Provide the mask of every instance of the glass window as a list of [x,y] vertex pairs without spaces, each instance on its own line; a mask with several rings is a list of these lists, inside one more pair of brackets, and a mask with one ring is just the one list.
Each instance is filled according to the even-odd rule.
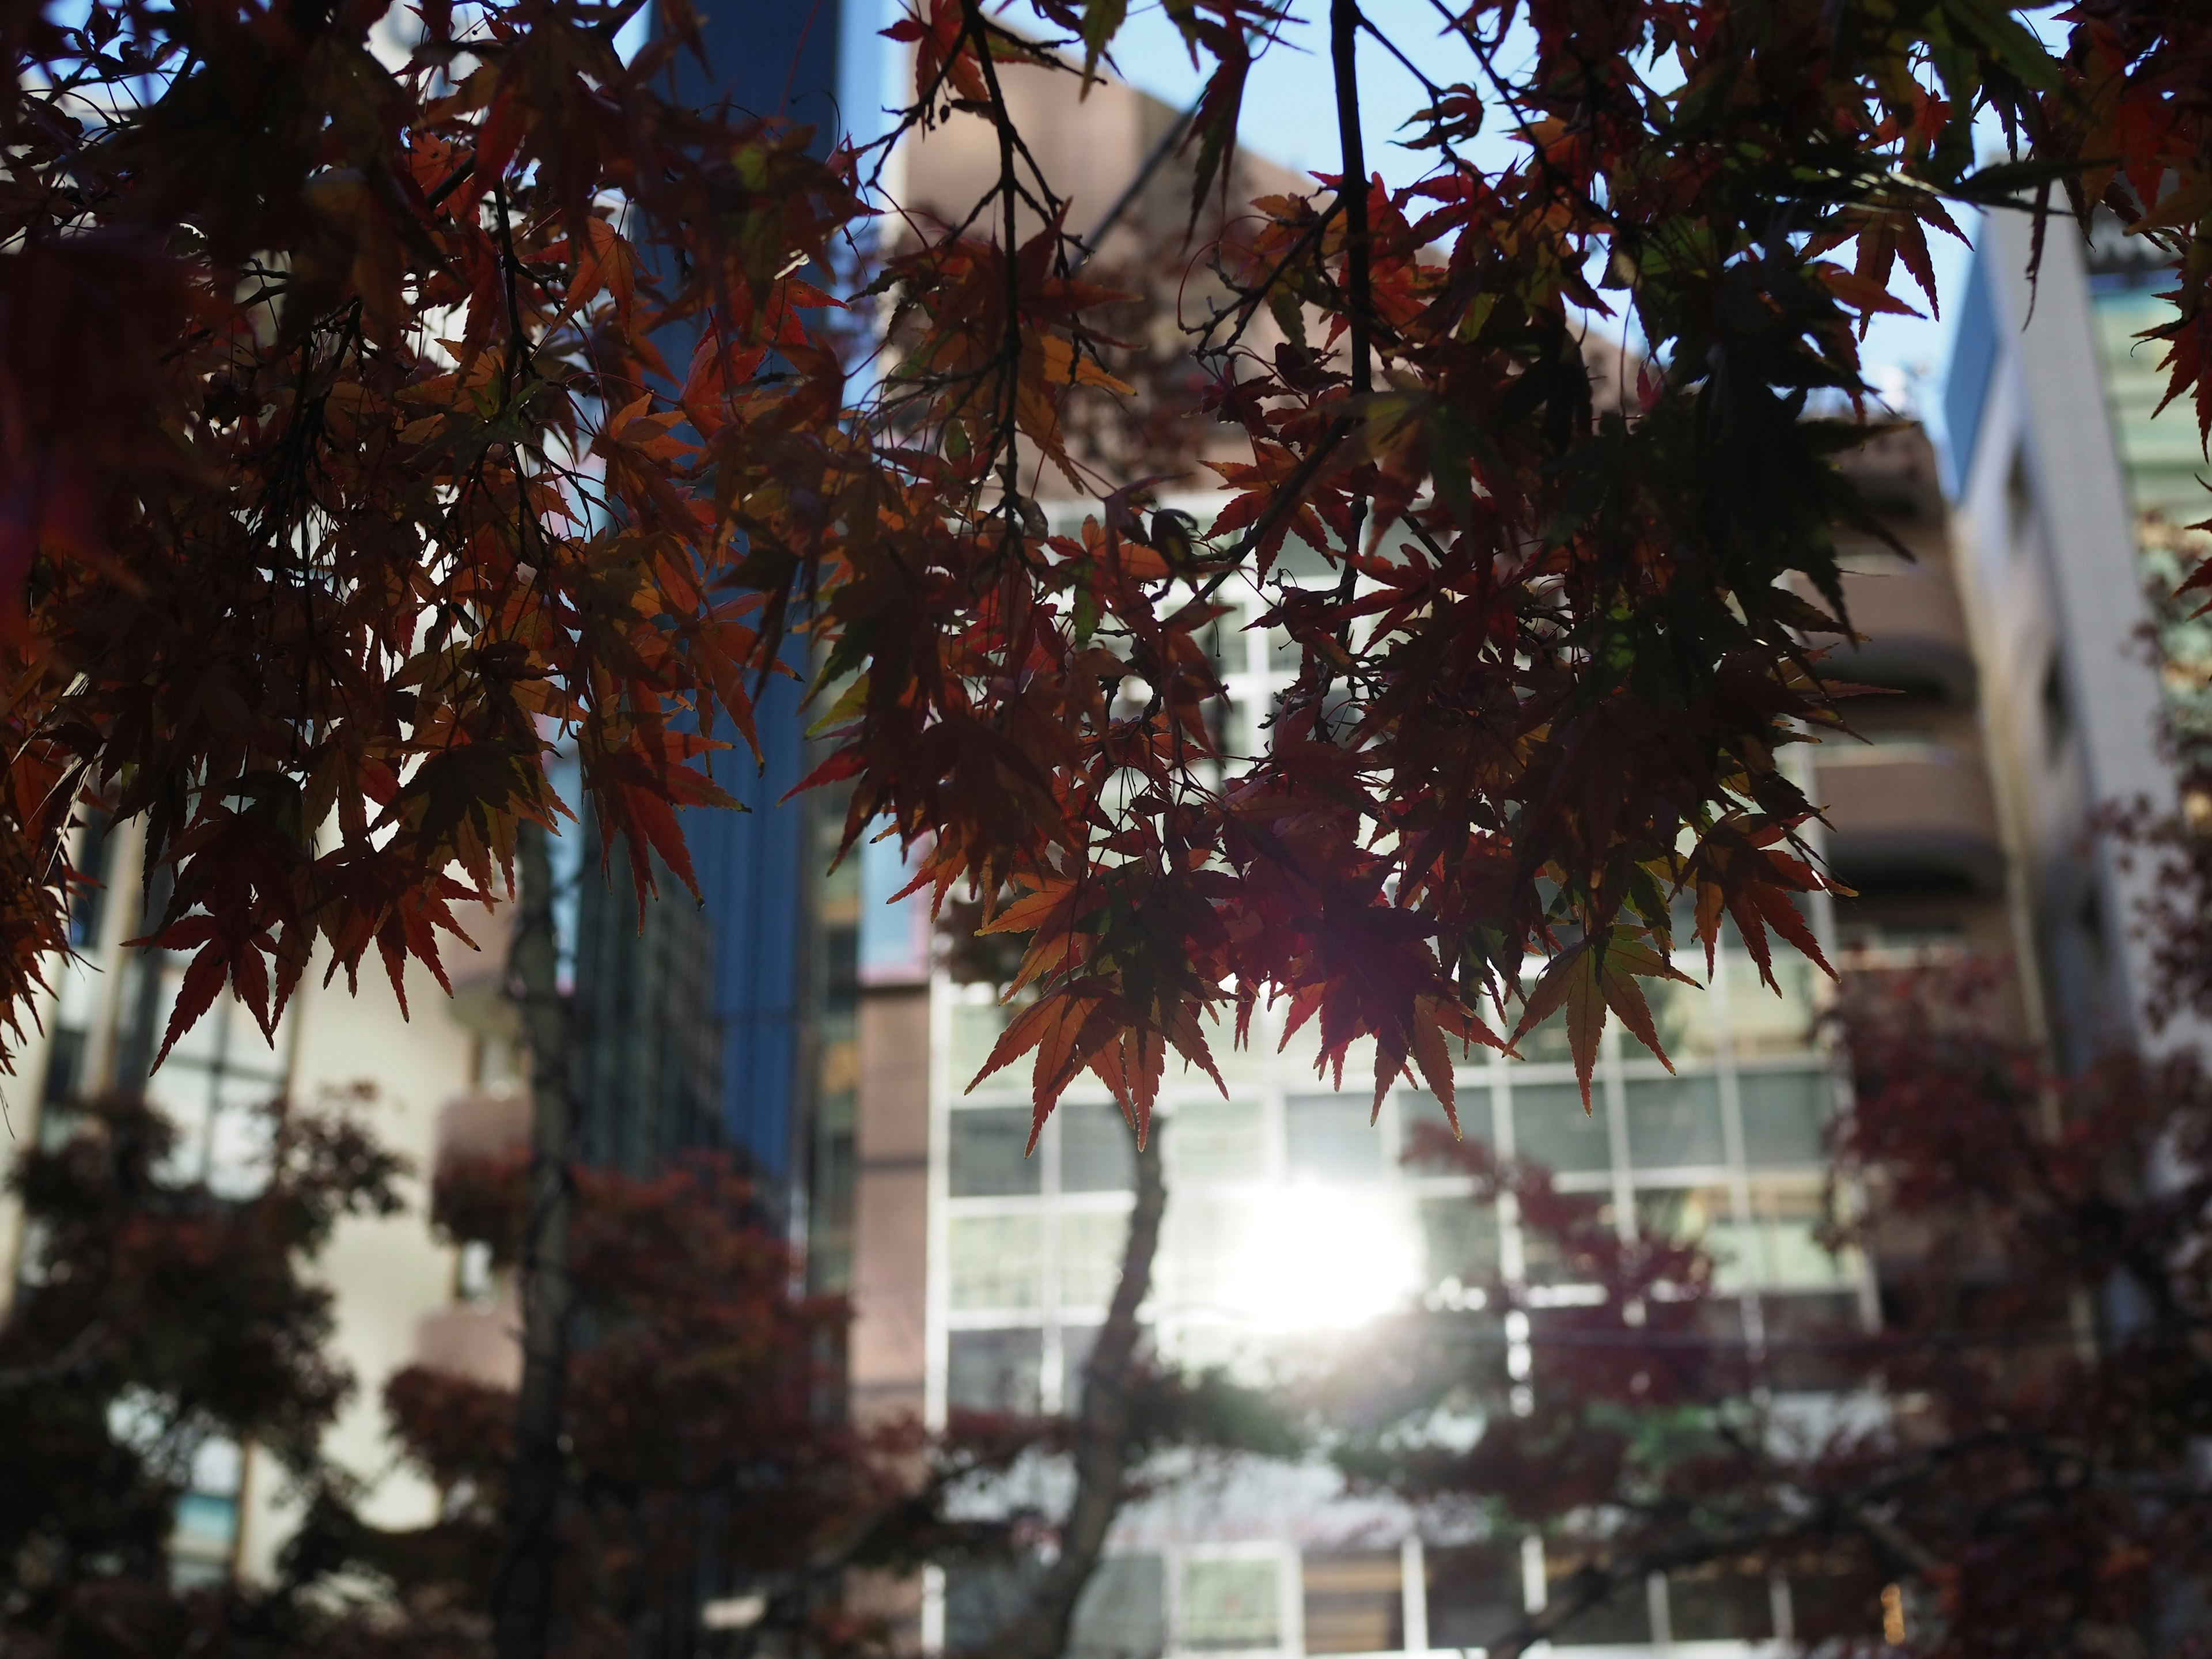
[[1499,1264],[1499,1231],[1495,1206],[1468,1197],[1449,1196],[1425,1199],[1419,1204],[1425,1285],[1432,1287],[1455,1279],[1462,1287],[1477,1288],[1496,1276]]
[[217,1582],[225,1577],[237,1533],[238,1505],[235,1497],[188,1491],[178,1498],[173,1512],[173,1528],[170,1542],[172,1577],[179,1588],[190,1589]]
[[1708,1237],[1716,1226],[1724,1227],[1734,1215],[1728,1189],[1720,1186],[1639,1188],[1635,1195],[1638,1224],[1662,1239],[1686,1243]]
[[1743,1072],[1739,1079],[1746,1160],[1751,1167],[1822,1163],[1824,1156],[1822,1132],[1831,1083],[1826,1073],[1816,1070]]
[[190,1463],[189,1484],[174,1504],[171,1540],[172,1576],[179,1589],[216,1583],[227,1576],[238,1532],[240,1495],[242,1488],[243,1455],[236,1442],[211,1437],[195,1448]]
[[1032,1194],[1039,1190],[1040,1159],[1024,1155],[1032,1120],[1029,1109],[1018,1108],[957,1109],[950,1115],[949,1189],[954,1197]]
[[955,1331],[949,1334],[947,1400],[956,1409],[1028,1415],[1039,1411],[1042,1368],[1042,1333],[1032,1328],[977,1331]]
[[1727,1161],[1717,1076],[1707,1074],[1629,1082],[1626,1087],[1626,1107],[1631,1163],[1638,1169],[1722,1164]]
[[50,1106],[62,1105],[75,1101],[81,1088],[86,1053],[87,1035],[82,1030],[59,1025],[52,1031],[41,1090],[41,1103]]
[[[176,1141],[161,1171],[163,1180],[181,1183],[204,1182],[218,1197],[240,1200],[256,1196],[266,1186],[273,1147],[273,1119],[264,1109],[283,1092],[283,1063],[250,1012],[233,997],[222,996],[180,1041],[163,1066],[145,1081],[147,1097],[177,1128]],[[183,979],[183,958],[165,952],[142,953],[136,971],[160,975],[161,1016],[145,1033],[146,1057],[150,1060],[154,1034],[162,1029]]]
[[951,1306],[956,1310],[1034,1309],[1042,1304],[1041,1218],[1034,1214],[954,1217],[949,1229]]
[[[1653,1641],[1648,1588],[1643,1582],[1621,1586],[1603,1601],[1565,1621],[1556,1631],[1555,1646],[1576,1646],[1588,1644],[1649,1644]],[[1565,1591],[1565,1583],[1580,1564],[1571,1561],[1547,1561],[1553,1599]]]
[[1384,1146],[1381,1127],[1369,1121],[1370,1100],[1347,1093],[1289,1096],[1285,1102],[1285,1126],[1288,1166],[1291,1177],[1335,1181],[1377,1179],[1382,1176]]
[[1273,1556],[1194,1559],[1186,1563],[1183,1579],[1182,1647],[1193,1651],[1273,1650],[1280,1645],[1280,1562]]
[[[1007,1021],[1008,1011],[994,1002],[956,1000],[950,1010],[949,1068],[953,1089],[964,1090],[985,1064]],[[1012,1073],[995,1073],[993,1082],[1008,1084],[1018,1081],[1020,1067],[1016,1066]]]
[[1134,1186],[1135,1155],[1133,1132],[1116,1105],[1094,1103],[1063,1103],[1057,1109],[1060,1138],[1060,1187],[1066,1192],[1123,1191]]
[[1064,1308],[1103,1309],[1110,1302],[1117,1286],[1128,1230],[1127,1212],[1063,1211],[1060,1216],[1059,1299]]
[[1218,1311],[1228,1307],[1239,1287],[1237,1278],[1246,1269],[1245,1257],[1255,1224],[1251,1206],[1242,1201],[1216,1198],[1202,1202],[1170,1203],[1167,1212],[1163,1252],[1167,1270],[1163,1277],[1177,1309],[1188,1312]]
[[1521,1548],[1514,1542],[1484,1542],[1448,1547],[1428,1547],[1424,1552],[1428,1631],[1431,1650],[1485,1647],[1516,1627],[1525,1615]]
[[1804,1052],[1813,1046],[1814,1015],[1813,964],[1785,943],[1769,935],[1772,949],[1772,974],[1781,991],[1778,996],[1759,980],[1756,965],[1746,957],[1739,957],[1731,967],[1730,1024],[1737,1054],[1749,1055]]
[[1532,1063],[1571,1063],[1572,1057],[1564,1010],[1553,1013],[1519,1039],[1514,1046],[1522,1059]]
[[945,1650],[951,1654],[985,1650],[1011,1620],[1021,1613],[1029,1594],[1042,1574],[1042,1565],[1031,1558],[1009,1561],[965,1561],[951,1564],[945,1569]]
[[206,1143],[206,1178],[210,1190],[217,1197],[240,1202],[254,1198],[264,1190],[274,1170],[276,1118],[263,1109],[274,1092],[271,1084],[264,1081],[232,1077],[221,1080]]
[[1166,1650],[1164,1562],[1157,1554],[1108,1557],[1100,1562],[1075,1607],[1068,1659],[1154,1659]]
[[1752,1182],[1750,1197],[1759,1249],[1755,1267],[1759,1283],[1779,1287],[1830,1288],[1847,1278],[1845,1263],[1823,1248],[1816,1234],[1825,1217],[1825,1200],[1820,1182],[1809,1178],[1796,1180],[1769,1178]]
[[1585,1109],[1578,1086],[1572,1083],[1517,1085],[1510,1091],[1517,1155],[1541,1165],[1559,1174],[1603,1171],[1610,1167],[1610,1142],[1601,1082],[1593,1081],[1591,1109]]
[[[1668,1060],[1677,1065],[1712,1057],[1718,1051],[1718,999],[1707,987],[1658,980],[1639,981],[1652,1014],[1655,1031]],[[1697,950],[1698,962],[1692,963],[1687,950],[1677,965],[1690,972],[1702,966],[1702,950]]]
[[1829,1562],[1792,1575],[1789,1586],[1794,1635],[1800,1644],[1838,1643],[1856,1650],[1872,1650],[1882,1632],[1885,1617],[1881,1598],[1887,1574],[1852,1558],[1840,1554]]
[[1091,1324],[1061,1325],[1060,1331],[1062,1388],[1061,1397],[1063,1413],[1072,1415],[1079,1409],[1083,1389],[1084,1373],[1099,1334],[1099,1326]]
[[1304,1650],[1309,1654],[1378,1653],[1403,1650],[1403,1603],[1401,1553],[1396,1549],[1306,1554],[1302,1564]]
[[1773,1637],[1772,1595],[1767,1577],[1717,1565],[1671,1573],[1668,1584],[1670,1636],[1674,1642],[1718,1641],[1763,1641]]
[[1175,1179],[1184,1182],[1259,1181],[1266,1176],[1266,1152],[1261,1105],[1255,1099],[1224,1100],[1200,1096],[1179,1106],[1171,1120],[1166,1149],[1173,1163]]
[[[1401,1090],[1399,1094],[1402,1139],[1410,1153],[1429,1138],[1427,1131],[1449,1137],[1450,1124],[1435,1095],[1427,1090]],[[1462,1086],[1457,1087],[1455,1100],[1462,1141],[1488,1146],[1493,1143],[1495,1127],[1492,1112],[1491,1091],[1486,1085]],[[1408,1155],[1406,1166],[1419,1173],[1449,1175],[1463,1173],[1463,1166],[1449,1156],[1426,1158]]]

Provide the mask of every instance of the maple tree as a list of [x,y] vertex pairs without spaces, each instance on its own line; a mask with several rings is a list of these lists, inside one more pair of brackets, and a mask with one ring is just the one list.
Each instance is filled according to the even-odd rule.
[[[748,1640],[801,1638],[825,1651],[880,1645],[881,1624],[847,1610],[842,1578],[854,1568],[908,1564],[936,1524],[943,1492],[969,1465],[949,1449],[938,1468],[916,1424],[899,1419],[864,1430],[835,1409],[831,1383],[848,1309],[838,1297],[794,1296],[792,1255],[755,1212],[748,1186],[722,1162],[703,1158],[651,1178],[579,1170],[573,1255],[577,1337],[565,1355],[565,1431],[551,1516],[550,1651],[623,1652],[659,1629],[683,1640],[706,1600],[748,1593],[761,1597]],[[514,1391],[416,1365],[392,1377],[383,1397],[403,1452],[447,1495],[441,1519],[427,1534],[363,1537],[358,1556],[392,1580],[418,1642],[430,1631],[457,1627],[471,1652],[483,1648],[483,1595],[512,1558],[510,1490],[519,1466]],[[527,1157],[450,1159],[438,1172],[433,1215],[448,1237],[488,1244],[497,1264],[517,1265],[530,1233]]]

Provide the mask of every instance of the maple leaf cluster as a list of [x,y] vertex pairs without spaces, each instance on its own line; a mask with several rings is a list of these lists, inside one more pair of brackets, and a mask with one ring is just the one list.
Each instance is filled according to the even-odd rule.
[[[462,937],[453,908],[509,874],[517,826],[562,816],[544,763],[556,740],[573,744],[606,847],[623,846],[641,897],[656,856],[691,880],[674,808],[728,800],[705,766],[719,722],[751,736],[750,673],[762,664],[760,599],[727,582],[732,546],[804,540],[813,501],[804,487],[842,409],[842,368],[800,321],[829,301],[802,276],[859,210],[848,173],[809,154],[805,132],[688,110],[657,87],[695,32],[683,7],[663,8],[664,37],[625,64],[613,41],[635,7],[559,1],[412,15],[405,47],[374,36],[380,5],[158,6],[125,0],[69,27],[33,6],[9,9],[11,70],[0,114],[10,163],[0,196],[0,435],[9,805],[0,830],[10,911],[1,1004],[20,1022],[46,953],[63,946],[70,816],[80,799],[146,829],[149,944],[193,953],[162,1051],[228,986],[270,1030],[313,953],[350,977],[373,949],[398,987],[410,956],[441,974],[439,936]],[[747,461],[708,484],[713,453],[743,448]]]
[[[1929,236],[1959,233],[1946,201],[2011,205],[2021,189],[2075,174],[2103,25],[2084,7],[2069,56],[2054,58],[2008,9],[1940,4],[1874,11],[1796,2],[1480,4],[1444,14],[1439,40],[1407,48],[1346,5],[1330,8],[1341,113],[1358,109],[1345,70],[1362,40],[1395,53],[1435,100],[1412,125],[1435,170],[1397,191],[1357,175],[1252,204],[1253,224],[1203,252],[1224,295],[1196,333],[1208,412],[1246,435],[1252,459],[1217,465],[1228,499],[1194,543],[1142,518],[1130,489],[1079,477],[1034,386],[1078,381],[1103,349],[1063,207],[1008,127],[1001,75],[1089,71],[1111,47],[1117,7],[1038,6],[1085,67],[1053,64],[965,0],[919,0],[895,35],[917,43],[917,123],[975,116],[1001,128],[1000,178],[963,224],[975,244],[895,258],[879,283],[908,335],[886,404],[928,452],[915,478],[959,489],[960,516],[898,511],[848,544],[818,624],[842,686],[821,780],[850,784],[849,839],[890,824],[927,851],[920,885],[982,895],[994,929],[1025,936],[1018,1012],[986,1071],[1030,1054],[1038,1121],[1085,1067],[1108,1082],[1142,1127],[1170,1054],[1211,1073],[1211,1042],[1265,998],[1287,999],[1291,1029],[1317,1019],[1325,1068],[1371,1037],[1376,1092],[1414,1070],[1451,1111],[1450,1045],[1501,1045],[1563,1009],[1585,1088],[1603,1023],[1613,1015],[1656,1049],[1641,981],[1679,975],[1678,899],[1708,957],[1730,923],[1769,977],[1772,934],[1819,960],[1803,906],[1830,883],[1803,837],[1815,815],[1783,751],[1841,720],[1820,673],[1823,645],[1850,635],[1837,571],[1838,536],[1888,537],[1835,465],[1870,428],[1856,343],[1874,314],[1910,309],[1888,287],[1900,263],[1936,304]],[[1300,663],[1258,755],[1224,754],[1206,712],[1224,695],[1201,643],[1228,583],[1256,591]],[[1289,21],[1279,8],[1218,0],[1176,13],[1188,45],[1214,64],[1192,128],[1200,198],[1218,172],[1255,43]],[[2193,27],[2174,8],[2136,7],[2119,62],[2150,100],[2172,92]],[[1045,534],[1015,461],[1089,483],[1101,509],[1079,536]],[[1595,399],[1584,331],[1609,319],[1646,343],[1632,395],[1615,407]],[[2045,146],[2031,160],[1976,168],[1972,122],[1991,109]],[[1277,564],[1293,536],[1327,559],[1333,582],[1285,581]],[[1474,139],[1500,130],[1517,141],[1501,166],[1474,161]],[[1504,49],[1524,18],[1533,50]]]
[[[1935,304],[1928,237],[1956,233],[1947,201],[2031,208],[2059,183],[2182,259],[2171,372],[2203,402],[2205,24],[2183,0],[2081,0],[2063,54],[1984,0],[1842,8],[1818,0],[1477,0],[1424,41],[1393,40],[1346,0],[1328,8],[1345,164],[1313,189],[1225,210],[1191,321],[1202,412],[1245,447],[1209,525],[1152,512],[1145,483],[1098,472],[1070,402],[1120,394],[1110,288],[1011,112],[1009,77],[1065,75],[1077,95],[1112,58],[1120,0],[1036,0],[1031,33],[974,0],[916,0],[889,33],[914,50],[913,97],[878,145],[819,159],[804,131],[684,107],[672,64],[698,40],[685,6],[627,64],[613,45],[634,7],[547,0],[424,10],[394,48],[368,4],[159,8],[114,0],[76,25],[11,9],[0,255],[0,566],[9,583],[5,1007],[20,1020],[63,930],[75,804],[144,823],[157,886],[145,937],[193,955],[169,1042],[228,985],[270,1026],[317,948],[350,975],[373,947],[396,976],[507,873],[518,827],[557,818],[545,755],[572,742],[607,857],[690,879],[675,808],[727,800],[710,774],[720,726],[746,738],[758,678],[807,659],[831,754],[809,782],[848,787],[846,844],[883,832],[923,848],[921,886],[980,899],[1023,944],[1019,1015],[991,1065],[1030,1054],[1038,1117],[1088,1067],[1145,1123],[1171,1052],[1201,1070],[1263,998],[1318,1024],[1325,1066],[1372,1038],[1377,1091],[1415,1071],[1450,1110],[1449,1046],[1502,1045],[1562,1009],[1585,1082],[1607,1018],[1651,1038],[1642,982],[1680,974],[1677,900],[1708,955],[1732,924],[1764,974],[1774,936],[1818,957],[1802,907],[1825,887],[1788,745],[1838,724],[1820,652],[1845,636],[1836,537],[1884,533],[1834,463],[1870,428],[1856,343],[1900,264]],[[1224,179],[1250,65],[1292,20],[1269,0],[1196,0],[1170,15],[1208,82],[1189,125],[1196,210]],[[999,164],[981,197],[902,239],[857,236],[908,132],[983,122]],[[1230,584],[1258,596],[1300,665],[1255,755],[1227,752],[1208,638]],[[1359,153],[1359,52],[1394,53],[1427,89],[1408,137],[1431,171],[1386,190]],[[1593,398],[1589,329],[1633,330],[1644,354],[1628,398]],[[1035,499],[1046,472],[1097,502],[1080,533],[1056,534]],[[1992,111],[2029,153],[1978,168],[1973,124]],[[1334,579],[1287,580],[1281,555],[1295,536]]]

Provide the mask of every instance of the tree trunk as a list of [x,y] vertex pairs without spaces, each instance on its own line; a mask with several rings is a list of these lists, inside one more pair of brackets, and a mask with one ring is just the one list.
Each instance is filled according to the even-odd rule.
[[1059,1553],[1029,1597],[1022,1613],[999,1633],[992,1647],[1006,1659],[1058,1659],[1066,1650],[1076,1605],[1096,1569],[1109,1528],[1123,1502],[1133,1446],[1130,1389],[1140,1329],[1137,1313],[1148,1291],[1166,1199],[1156,1118],[1153,1133],[1138,1151],[1136,1193],[1116,1293],[1086,1364],[1075,1450],[1076,1488],[1060,1530]]
[[558,982],[558,943],[549,833],[542,826],[525,823],[518,835],[522,911],[510,954],[509,990],[519,1004],[531,1060],[533,1120],[529,1213],[520,1266],[524,1365],[517,1411],[515,1454],[508,1501],[507,1549],[493,1587],[494,1638],[497,1659],[543,1659],[549,1650],[563,1458],[565,1372],[573,1295],[569,1255],[574,1196],[569,1168],[574,1117],[570,1077],[569,1013]]

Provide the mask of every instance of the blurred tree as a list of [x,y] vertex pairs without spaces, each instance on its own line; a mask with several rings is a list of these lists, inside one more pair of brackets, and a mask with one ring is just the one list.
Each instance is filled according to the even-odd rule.
[[323,1462],[319,1443],[352,1383],[330,1354],[331,1295],[310,1277],[311,1263],[343,1215],[393,1213],[402,1169],[348,1109],[317,1114],[268,1108],[266,1177],[250,1198],[221,1194],[178,1162],[175,1131],[138,1101],[107,1098],[70,1115],[69,1127],[25,1154],[14,1178],[30,1224],[28,1267],[0,1339],[0,1648],[31,1656],[297,1652],[329,1620],[298,1599],[295,1578],[248,1591],[232,1583],[219,1560],[198,1587],[183,1579],[174,1545],[196,1462],[209,1452],[253,1443],[316,1510],[343,1504],[347,1486]]

